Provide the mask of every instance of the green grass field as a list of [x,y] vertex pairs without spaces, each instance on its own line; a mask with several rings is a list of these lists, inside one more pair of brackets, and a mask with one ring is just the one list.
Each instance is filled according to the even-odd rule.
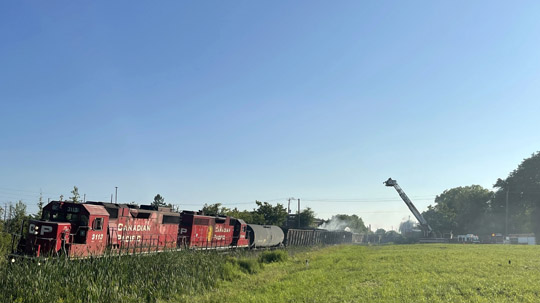
[[[451,244],[432,244],[428,245],[346,246],[330,247],[315,251],[296,254],[285,262],[269,264],[260,272],[254,275],[244,275],[232,281],[220,282],[215,290],[199,296],[184,296],[174,301],[197,302],[540,302],[540,246],[467,245]],[[305,259],[309,259],[309,267],[305,263]]]
[[183,302],[398,302],[540,302],[540,246],[431,244],[427,245],[343,246],[310,249],[304,248],[287,251],[258,252],[242,251],[224,253],[210,252],[169,252],[146,256],[125,256],[73,261],[58,259],[42,262],[21,260],[0,263],[0,302],[31,302],[35,303],[64,302],[158,302],[162,303]]

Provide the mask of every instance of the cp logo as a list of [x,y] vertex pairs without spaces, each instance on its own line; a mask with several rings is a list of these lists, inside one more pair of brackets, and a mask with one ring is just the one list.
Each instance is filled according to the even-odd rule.
[[[52,226],[48,226],[44,225],[45,226],[41,226],[41,228],[40,235],[42,236],[46,233],[50,232],[54,229],[53,228]],[[29,227],[29,233],[34,234],[35,231],[37,231],[36,228],[35,224],[30,224]]]

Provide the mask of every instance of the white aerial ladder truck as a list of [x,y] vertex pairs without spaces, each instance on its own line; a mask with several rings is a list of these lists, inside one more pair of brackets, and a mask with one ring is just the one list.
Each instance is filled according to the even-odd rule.
[[432,229],[425,219],[421,214],[416,208],[412,202],[398,184],[396,180],[390,178],[386,181],[382,183],[389,187],[394,187],[402,199],[416,218],[418,221],[424,233],[425,238],[433,237],[434,235]]

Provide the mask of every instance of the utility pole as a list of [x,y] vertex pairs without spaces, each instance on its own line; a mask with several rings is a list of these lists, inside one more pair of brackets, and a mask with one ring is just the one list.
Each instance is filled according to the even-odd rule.
[[287,213],[290,214],[290,204],[291,198],[289,198],[288,201],[288,208]]
[[288,197],[288,214],[292,213],[291,212],[291,200],[292,200],[296,199],[294,197],[290,197],[289,199]]
[[10,232],[6,229],[10,226],[5,225],[6,221],[7,221],[7,217],[8,205],[7,203],[4,203],[5,207],[4,212],[4,231]]
[[292,227],[293,225],[294,224],[290,221],[291,207],[291,200],[292,200],[296,199],[294,197],[290,197],[289,199],[288,197],[288,203],[287,214],[287,218],[285,223],[287,227]]
[[505,236],[508,236],[508,218],[509,210],[508,206],[509,202],[509,187],[507,184],[506,199],[506,210],[505,227]]
[[298,210],[297,214],[298,228],[300,228],[300,199],[298,199]]
[[115,203],[117,203],[117,191],[118,187],[116,185],[115,190]]

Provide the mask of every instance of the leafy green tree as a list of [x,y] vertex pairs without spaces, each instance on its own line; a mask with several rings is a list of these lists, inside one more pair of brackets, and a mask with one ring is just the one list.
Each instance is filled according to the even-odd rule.
[[209,205],[205,203],[202,209],[202,212],[206,215],[228,215],[228,214],[230,211],[230,209],[223,207],[221,203],[217,203]]
[[282,226],[286,220],[287,216],[287,210],[283,205],[278,203],[274,208],[269,202],[264,202],[256,201],[258,208],[254,210],[253,215],[254,224],[261,224]]
[[[226,214],[226,215],[239,219],[243,220],[247,223],[254,223],[254,213],[251,211],[245,210],[241,211],[237,209],[239,208],[235,208],[231,210],[229,210]],[[260,221],[259,219],[256,220]]]
[[490,200],[493,196],[492,192],[478,185],[470,185],[472,186],[458,187],[446,190],[435,198],[435,206],[429,206],[427,211],[423,213],[424,217],[435,231],[442,234],[446,233],[463,234],[472,233],[477,234],[486,232],[486,222],[489,214]]
[[444,206],[436,207],[429,205],[428,210],[422,213],[423,217],[427,220],[428,223],[436,233],[448,233],[456,231],[457,224],[455,220],[456,213]]
[[8,232],[6,222],[3,221],[5,208],[0,207],[0,265],[1,267],[6,260],[7,260],[6,256],[9,252],[11,248],[11,236]]
[[9,217],[5,223],[7,232],[15,234],[19,234],[23,226],[23,224],[27,223],[26,207],[25,203],[20,200],[14,205],[9,203]]
[[382,242],[386,243],[390,242],[394,242],[394,243],[402,241],[401,240],[401,235],[397,232],[393,230],[391,230],[386,232],[385,232],[382,238]]
[[[225,215],[244,220],[245,222],[254,224],[269,225],[276,225],[281,226],[285,221],[287,217],[287,210],[280,204],[273,206],[267,202],[256,201],[258,208],[250,211],[245,210],[241,211],[237,208],[231,209],[224,207],[221,203],[207,204],[203,205],[202,212],[207,215]],[[309,222],[310,218],[306,218],[307,222]]]
[[386,234],[386,230],[382,228],[380,228],[376,230],[375,233],[377,235],[384,235]]
[[315,227],[311,225],[313,225],[315,218],[315,214],[313,210],[311,208],[307,207],[307,208],[301,211],[298,217],[298,220],[299,228],[308,228]]
[[72,195],[69,199],[73,202],[75,203],[79,203],[80,201],[80,195],[77,186],[74,186],[72,192],[71,190]]
[[41,191],[40,194],[37,205],[38,209],[38,212],[34,215],[34,219],[39,219],[41,218],[44,205],[43,195]]
[[5,227],[5,222],[3,221],[5,209],[0,206],[0,233],[4,231]]
[[497,189],[491,203],[491,226],[494,231],[505,232],[506,228],[506,199],[508,196],[508,233],[524,233],[533,232],[540,238],[540,152],[536,152],[528,158],[524,159],[516,169],[512,171],[506,179],[498,179],[494,186]]

